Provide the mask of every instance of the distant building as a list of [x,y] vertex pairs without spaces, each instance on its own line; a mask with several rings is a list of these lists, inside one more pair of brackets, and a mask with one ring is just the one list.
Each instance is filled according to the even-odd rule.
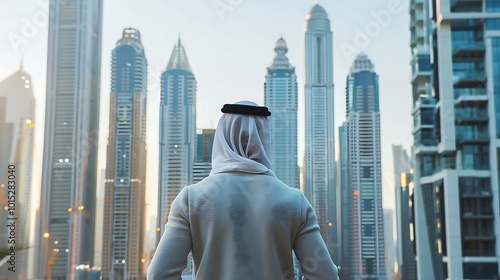
[[[30,231],[34,229],[30,226],[31,208],[33,201],[31,196],[32,172],[34,144],[35,106],[35,101],[31,76],[21,68],[0,83],[0,213],[0,219],[6,225],[0,226],[0,244],[4,247],[12,245],[7,224],[9,218],[17,218],[15,232],[15,244],[17,248],[34,246],[29,242]],[[0,278],[14,276],[20,279],[28,279],[28,255],[32,253],[32,249],[16,250],[16,266],[25,269],[17,269],[15,274],[7,270],[8,265],[4,265],[0,270]],[[10,204],[14,193],[14,204]],[[16,188],[9,190],[9,186]]]
[[351,279],[351,261],[350,256],[351,252],[350,243],[351,210],[352,190],[349,183],[349,160],[347,123],[344,122],[342,126],[339,129],[339,144],[337,168],[337,190],[339,194],[338,196],[337,215],[337,223],[339,224],[338,235],[340,240],[339,244],[340,258],[336,264],[339,266],[339,277],[342,279]]
[[197,144],[196,155],[196,160],[193,165],[192,184],[197,183],[206,178],[210,174],[212,167],[212,153],[213,143],[215,135],[215,129],[201,129],[196,135],[197,139],[196,146]]
[[102,0],[90,1],[77,0],[69,1],[49,0],[47,73],[46,94],[45,125],[40,206],[41,227],[35,236],[41,246],[37,248],[37,269],[36,278],[69,279],[80,279],[75,268],[82,265],[93,265],[95,234],[95,207],[98,153],[100,87],[101,69]]
[[146,160],[147,62],[139,31],[132,28],[125,28],[112,53],[112,66],[110,104],[110,124],[107,155],[105,189],[102,274],[102,279],[143,279],[145,275],[144,263],[146,258],[144,249],[145,235],[145,218]]
[[384,229],[382,202],[382,179],[381,156],[380,120],[378,76],[374,70],[374,65],[365,54],[360,53],[356,58],[347,77],[346,98],[347,110],[346,131],[347,135],[349,187],[353,192],[349,192],[350,200],[350,252],[351,266],[350,271],[353,279],[386,279]]
[[160,142],[159,157],[158,212],[157,228],[159,228],[156,242],[158,243],[163,232],[168,216],[171,204],[182,188],[193,182],[193,168],[195,160],[196,146],[196,80],[188,60],[184,47],[179,40],[174,48],[165,72],[162,73],[161,80],[160,113],[160,133],[159,138]]
[[290,187],[299,188],[299,178],[300,174],[297,162],[298,153],[297,136],[297,120],[298,98],[297,78],[295,74],[295,68],[290,63],[286,54],[288,50],[285,39],[281,38],[277,41],[275,48],[276,55],[272,64],[267,70],[264,100],[272,115],[269,119],[271,134],[271,145],[272,157],[271,159],[272,169],[278,178]]
[[100,170],[98,185],[96,200],[96,235],[94,249],[94,265],[101,268],[102,264],[103,231],[104,223],[103,221],[104,209],[105,187],[106,169],[104,168]]
[[410,205],[411,196],[409,184],[411,180],[412,173],[414,172],[411,160],[407,153],[402,146],[392,145],[394,169],[396,206],[395,210],[397,235],[396,240],[396,259],[398,266],[398,270],[402,279],[409,280],[416,280],[417,278],[415,255],[413,244],[410,233],[412,226],[412,215]]
[[384,217],[384,233],[385,255],[386,279],[387,280],[393,280],[396,275],[395,270],[395,251],[394,232],[393,234],[394,228],[394,223],[393,225],[394,220],[393,209],[383,209]]
[[336,234],[338,225],[336,219],[335,165],[335,137],[334,104],[333,61],[333,41],[329,18],[324,8],[319,5],[315,5],[306,16],[305,49],[306,74],[305,81],[305,143],[304,192],[316,212],[321,234],[334,261],[338,263],[339,253]]

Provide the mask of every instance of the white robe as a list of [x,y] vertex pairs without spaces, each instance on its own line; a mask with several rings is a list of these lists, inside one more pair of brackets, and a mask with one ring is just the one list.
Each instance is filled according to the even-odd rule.
[[[299,190],[289,187],[275,177],[271,167],[270,134],[268,117],[227,113],[221,117],[216,130],[212,158],[213,169],[210,175],[200,183],[183,188],[172,204],[165,230],[147,272],[147,278],[151,280],[181,280],[181,272],[186,266],[187,254],[192,251],[196,280],[267,280],[294,279],[292,248],[301,264],[301,270],[306,279],[337,279],[337,268],[332,261],[320,233],[315,213],[307,200]],[[257,106],[254,102],[243,101],[235,104]]]
[[289,187],[277,179],[274,175],[228,172],[211,175],[199,183],[184,188],[173,202],[168,222],[151,264],[148,269],[147,279],[156,280],[160,279],[171,280],[181,279],[181,272],[186,266],[187,254],[192,250],[195,274],[193,280],[235,280],[256,279],[263,280],[294,279],[292,248],[301,264],[301,271],[306,279],[337,279],[337,269],[330,257],[321,236],[314,211],[300,190]]

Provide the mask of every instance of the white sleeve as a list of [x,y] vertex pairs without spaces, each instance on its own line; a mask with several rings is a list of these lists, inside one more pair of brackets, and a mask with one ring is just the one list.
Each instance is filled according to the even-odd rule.
[[338,280],[338,271],[330,256],[326,246],[320,234],[320,228],[317,222],[316,215],[312,207],[304,196],[302,194],[302,219],[300,227],[294,243],[294,250],[301,267],[301,271],[305,279],[310,280]]
[[147,280],[177,280],[181,279],[182,270],[186,267],[188,254],[191,249],[191,233],[188,212],[188,195],[186,186],[173,201],[165,229],[150,265],[147,271]]

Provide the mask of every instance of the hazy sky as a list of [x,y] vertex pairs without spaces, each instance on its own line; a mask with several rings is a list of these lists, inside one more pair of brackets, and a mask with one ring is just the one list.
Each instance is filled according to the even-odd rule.
[[[197,102],[197,128],[214,128],[221,114],[220,109],[223,104],[243,100],[253,100],[263,105],[264,81],[267,67],[273,62],[275,41],[281,36],[288,42],[290,62],[296,67],[299,86],[299,164],[301,165],[304,146],[304,23],[306,15],[315,2],[298,0],[104,0],[101,91],[99,168],[105,168],[106,148],[108,129],[111,51],[121,36],[123,28],[134,27],[140,31],[149,66],[147,133],[148,162],[147,177],[147,189],[148,217],[155,214],[158,171],[158,138],[160,82],[159,77],[166,67],[174,45],[180,35],[198,83]],[[408,150],[411,145],[411,106],[409,28],[408,1],[400,0],[323,0],[319,3],[325,8],[330,18],[333,32],[335,95],[335,121],[338,127],[345,118],[345,80],[357,50],[363,51],[370,57],[380,78],[380,95],[384,206],[391,209],[394,202],[392,154],[391,144],[402,144]],[[43,129],[48,22],[47,21],[48,0],[0,0],[0,81],[17,70],[22,56],[24,69],[32,76],[35,96],[37,100],[34,186],[34,192],[39,192],[43,141]]]

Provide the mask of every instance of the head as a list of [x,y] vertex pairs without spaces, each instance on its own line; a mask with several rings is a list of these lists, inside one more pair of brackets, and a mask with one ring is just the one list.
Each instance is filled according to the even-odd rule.
[[245,105],[235,109],[226,105],[222,110],[224,113],[220,119],[216,130],[212,155],[212,170],[211,174],[230,171],[236,171],[250,173],[265,173],[271,171],[270,130],[269,123],[266,114],[270,114],[266,107],[259,107],[256,103],[248,101],[241,101],[232,105]]

